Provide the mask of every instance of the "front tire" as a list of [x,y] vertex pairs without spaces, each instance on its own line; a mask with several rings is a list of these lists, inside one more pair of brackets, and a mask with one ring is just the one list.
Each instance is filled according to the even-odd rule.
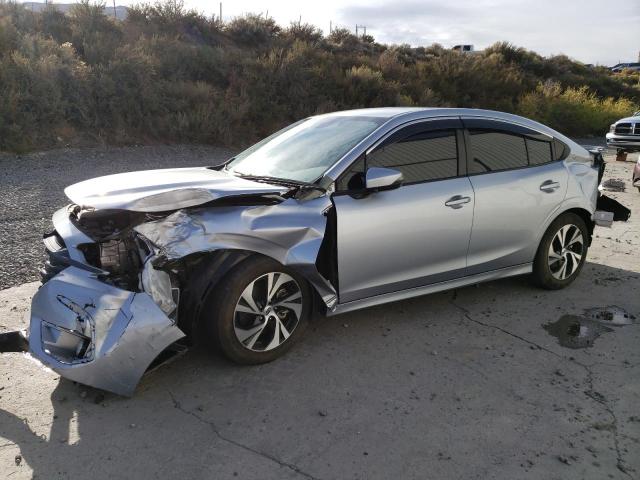
[[574,281],[583,267],[587,254],[589,238],[588,230],[584,221],[580,216],[569,212],[561,215],[553,221],[543,236],[534,260],[532,278],[537,285],[543,288],[552,290],[564,288]]
[[255,256],[243,261],[212,289],[205,300],[201,314],[204,330],[229,360],[242,364],[259,364],[269,362],[283,355],[301,338],[308,324],[311,310],[311,293],[306,281],[295,272],[269,258]]

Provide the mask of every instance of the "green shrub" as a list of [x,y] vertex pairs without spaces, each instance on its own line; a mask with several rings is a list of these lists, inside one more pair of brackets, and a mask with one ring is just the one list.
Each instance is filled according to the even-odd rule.
[[20,38],[16,47],[10,54],[0,59],[0,150],[23,150],[38,145],[48,145],[54,142],[59,131],[86,128],[87,112],[83,96],[86,92],[88,70],[86,66],[76,55],[71,45],[67,43],[62,45],[38,35],[26,35]]
[[623,117],[630,115],[638,109],[638,105],[625,98],[615,99],[611,97],[603,98],[598,97],[585,86],[578,88],[568,88],[564,90],[558,82],[549,82],[538,85],[535,91],[525,94],[519,102],[518,113],[539,121],[567,135],[581,136],[586,135],[602,135],[607,131],[610,124]]
[[371,36],[357,36],[345,28],[335,28],[326,38],[316,27],[298,22],[283,29],[264,15],[246,15],[225,23],[184,7],[182,0],[169,0],[130,7],[127,19],[121,22],[105,15],[105,3],[83,0],[64,15],[51,5],[38,14],[19,4],[0,0],[0,150],[20,151],[86,140],[119,143],[157,141],[215,143],[245,145],[301,117],[346,108],[405,105],[489,108],[519,113],[539,120],[570,135],[603,134],[609,123],[640,107],[640,73],[627,71],[613,75],[603,67],[589,67],[564,56],[545,57],[502,41],[475,55],[463,55],[436,44],[423,47],[378,44]]
[[225,27],[225,32],[230,36],[232,40],[241,45],[252,47],[260,47],[265,48],[272,44],[279,34],[281,30],[272,18],[254,14],[249,14],[234,19]]

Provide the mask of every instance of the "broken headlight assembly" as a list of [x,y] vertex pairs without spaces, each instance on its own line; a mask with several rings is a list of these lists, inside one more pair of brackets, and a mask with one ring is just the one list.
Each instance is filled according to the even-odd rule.
[[41,324],[41,331],[42,347],[43,351],[60,362],[68,364],[82,362],[91,360],[88,356],[91,343],[90,338],[43,321]]

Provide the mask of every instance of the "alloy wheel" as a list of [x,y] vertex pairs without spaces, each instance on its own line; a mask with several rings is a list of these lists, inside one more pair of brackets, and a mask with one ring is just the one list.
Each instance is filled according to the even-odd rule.
[[553,277],[559,280],[564,280],[572,276],[579,268],[584,252],[584,240],[582,232],[578,226],[571,224],[566,224],[559,229],[552,239],[549,247],[548,256],[548,266]]
[[243,291],[238,300],[234,312],[234,331],[237,339],[244,347],[252,351],[261,352],[272,350],[286,342],[297,326],[300,321],[303,307],[301,287],[295,279],[286,273],[278,272],[269,272],[251,281]]

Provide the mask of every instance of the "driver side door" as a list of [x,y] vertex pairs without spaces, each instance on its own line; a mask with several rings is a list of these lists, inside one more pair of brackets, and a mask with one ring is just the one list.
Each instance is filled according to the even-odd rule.
[[[467,176],[461,122],[455,118],[415,123],[398,129],[369,151],[365,157],[358,160],[337,182],[337,192],[333,197],[337,220],[337,243],[339,298],[342,303],[444,281],[464,276],[474,209],[474,192]],[[365,191],[362,179],[367,169],[373,167],[391,168],[402,172],[405,182],[397,188],[380,191]]]

